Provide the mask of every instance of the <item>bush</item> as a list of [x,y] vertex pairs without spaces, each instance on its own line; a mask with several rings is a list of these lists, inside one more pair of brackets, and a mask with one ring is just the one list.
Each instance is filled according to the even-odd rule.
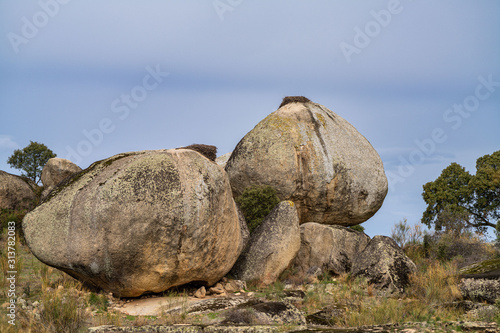
[[354,225],[349,227],[351,229],[356,231],[363,232],[365,231],[365,228],[359,224],[358,225]]
[[487,243],[485,237],[466,229],[449,229],[445,231],[435,231],[433,234],[423,230],[422,225],[416,224],[413,226],[409,226],[405,218],[393,227],[391,236],[401,247],[407,256],[415,262],[418,266],[421,264],[426,265],[428,260],[438,260],[443,262],[450,261],[454,261],[460,268],[492,257],[495,253],[495,249]]
[[468,231],[461,234],[457,234],[451,231],[445,232],[437,232],[426,237],[427,257],[444,261],[449,260],[458,259],[460,267],[466,266],[475,262],[484,260],[492,256],[494,250],[488,246],[482,237],[472,232]]
[[193,144],[191,145],[179,148],[177,149],[188,149],[196,151],[213,161],[216,161],[217,147],[212,145],[197,144]]
[[280,201],[276,193],[275,189],[267,185],[260,185],[256,186],[247,187],[244,191],[235,201],[238,204],[244,215],[250,232],[259,226],[264,219],[270,212]]
[[303,96],[287,96],[285,97],[284,97],[282,102],[279,107],[280,108],[288,104],[293,103],[304,103],[311,102],[309,99]]

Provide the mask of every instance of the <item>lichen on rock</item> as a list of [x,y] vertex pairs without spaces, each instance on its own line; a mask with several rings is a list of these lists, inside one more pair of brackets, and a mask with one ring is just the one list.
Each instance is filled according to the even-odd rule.
[[195,281],[213,284],[219,280],[231,269],[243,246],[240,223],[227,176],[221,167],[194,151],[185,149],[146,151],[122,154],[94,163],[51,193],[51,197],[24,218],[23,225],[27,242],[34,255],[44,263],[62,270],[87,283],[122,296],[134,297],[146,293],[161,292],[171,287]]
[[364,222],[380,208],[387,193],[388,186],[381,159],[368,141],[349,123],[325,107],[307,100],[292,98],[283,102],[279,109],[266,117],[238,143],[227,163],[225,168],[229,176],[234,196],[238,197],[248,187],[256,185],[268,185],[275,188],[280,199],[293,201],[297,207],[300,223],[313,222],[349,226]]

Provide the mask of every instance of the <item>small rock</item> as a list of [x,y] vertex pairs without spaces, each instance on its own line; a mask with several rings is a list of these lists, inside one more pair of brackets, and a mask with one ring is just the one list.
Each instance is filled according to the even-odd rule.
[[205,298],[206,294],[206,290],[204,286],[201,287],[195,292],[193,296],[196,298]]
[[336,322],[336,318],[340,318],[345,315],[345,310],[335,305],[331,305],[319,311],[309,315],[306,318],[307,322],[311,324],[320,325],[331,326],[335,326]]
[[245,281],[237,280],[226,280],[228,281],[224,284],[224,288],[228,293],[238,292],[247,288],[246,282]]
[[317,283],[319,282],[319,278],[323,273],[322,269],[316,266],[313,266],[308,269],[306,273],[306,282],[309,283]]
[[214,294],[225,294],[226,291],[225,290],[221,283],[217,283],[217,284],[209,289],[209,293]]

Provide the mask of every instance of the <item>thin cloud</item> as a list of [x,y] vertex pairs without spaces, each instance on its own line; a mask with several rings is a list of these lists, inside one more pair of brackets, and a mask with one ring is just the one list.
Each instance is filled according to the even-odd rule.
[[0,135],[0,150],[6,150],[17,149],[20,147],[15,141],[14,142],[10,136],[9,136]]

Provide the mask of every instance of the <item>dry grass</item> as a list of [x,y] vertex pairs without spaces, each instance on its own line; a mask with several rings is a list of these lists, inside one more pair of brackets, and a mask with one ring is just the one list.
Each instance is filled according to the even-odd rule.
[[362,278],[352,278],[348,273],[332,279],[324,280],[308,289],[305,300],[299,307],[307,314],[312,314],[329,307],[334,307],[337,312],[333,314],[328,322],[343,327],[355,327],[365,325],[378,325],[392,323],[417,322],[431,322],[445,320],[460,320],[464,313],[460,310],[442,306],[460,298],[460,293],[457,286],[456,265],[434,262],[425,269],[411,276],[411,285],[408,289],[406,294],[395,298],[376,295],[376,290]]
[[[312,314],[329,307],[335,309],[329,322],[342,327],[353,327],[363,325],[375,325],[388,323],[449,321],[466,319],[463,311],[443,306],[461,298],[457,285],[457,260],[449,262],[423,257],[422,247],[415,246],[413,254],[418,261],[419,271],[410,277],[411,283],[405,294],[397,298],[382,297],[377,295],[377,290],[361,278],[354,278],[349,274],[333,277],[326,275],[319,278],[319,282],[304,285],[304,276],[295,277],[293,269],[280,277],[289,283],[296,281],[296,288],[303,288],[306,295],[303,301],[293,303],[307,315]],[[196,317],[188,316],[184,308],[176,312],[162,313],[159,317],[127,316],[109,311],[108,295],[90,291],[79,282],[68,275],[37,261],[25,246],[17,244],[18,264],[17,294],[22,296],[30,305],[35,301],[41,303],[36,307],[17,308],[16,327],[9,325],[5,319],[0,321],[0,331],[8,333],[27,332],[47,333],[52,332],[84,332],[86,327],[103,325],[130,326],[137,326],[149,324],[167,324],[196,323]],[[248,289],[253,290],[256,296],[276,301],[283,299],[285,292],[285,283],[279,281],[263,289],[249,283]],[[252,315],[243,311],[227,315],[229,319],[252,322]],[[0,304],[7,302],[5,268],[4,273],[0,274],[2,286],[0,293]],[[188,296],[184,293],[169,291],[165,296],[172,295],[172,302],[178,302],[179,297]],[[6,318],[7,310],[4,306],[0,311],[1,318]],[[1,261],[4,269],[6,258],[2,250]],[[5,242],[0,240],[0,246],[4,249]]]
[[457,268],[455,263],[444,263],[436,261],[430,263],[424,271],[418,272],[410,276],[410,286],[408,290],[409,295],[420,300],[420,301],[429,305],[436,305],[461,299],[461,295],[458,286]]

